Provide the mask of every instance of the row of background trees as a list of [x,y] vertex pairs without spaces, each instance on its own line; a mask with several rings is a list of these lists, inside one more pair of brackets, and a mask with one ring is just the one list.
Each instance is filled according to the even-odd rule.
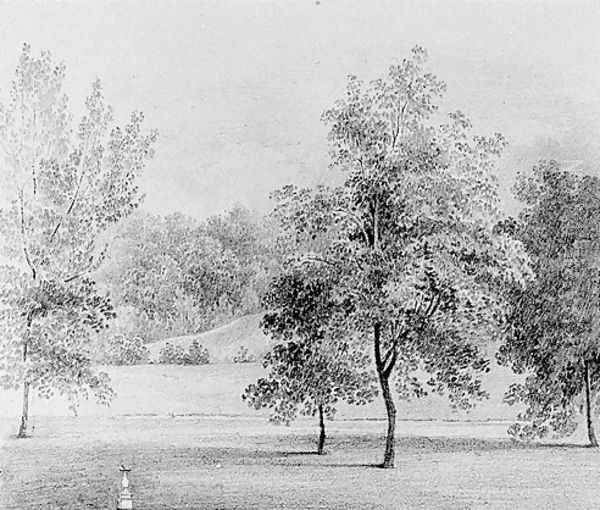
[[178,214],[163,217],[134,212],[142,199],[136,180],[152,156],[158,134],[143,129],[143,115],[135,112],[124,127],[115,126],[98,81],[93,84],[81,122],[74,127],[62,87],[66,69],[46,52],[35,58],[27,45],[22,52],[8,102],[0,107],[3,196],[0,212],[3,257],[0,316],[3,330],[0,371],[2,386],[23,389],[23,412],[18,436],[26,435],[30,389],[48,397],[58,390],[74,403],[91,393],[105,403],[113,396],[107,375],[94,369],[94,360],[120,337],[140,343],[170,336],[198,333],[240,315],[265,311],[263,326],[277,343],[263,361],[267,374],[245,390],[244,397],[252,407],[270,407],[275,421],[288,422],[300,413],[320,417],[319,452],[325,443],[324,419],[333,417],[339,400],[361,405],[381,394],[388,420],[383,467],[395,465],[396,394],[403,398],[421,397],[432,391],[448,395],[452,406],[467,409],[486,395],[481,378],[490,366],[483,344],[500,341],[498,360],[528,377],[507,390],[508,403],[526,402],[526,412],[510,432],[524,438],[572,432],[578,410],[584,410],[591,444],[596,444],[592,421],[599,386],[597,241],[600,198],[598,178],[562,171],[555,162],[540,163],[530,174],[520,177],[514,191],[524,206],[517,218],[505,218],[498,195],[494,166],[506,143],[501,135],[474,135],[469,119],[459,111],[442,116],[438,107],[447,86],[427,69],[427,53],[418,46],[383,78],[366,84],[350,76],[345,96],[322,115],[330,128],[331,168],[341,176],[339,186],[302,189],[289,185],[274,193],[274,212],[264,218],[240,207],[201,222]]
[[96,277],[100,287],[109,293],[116,308],[117,318],[98,343],[98,360],[106,350],[106,345],[130,342],[136,338],[145,343],[172,337],[200,333],[244,315],[257,313],[262,310],[261,296],[266,290],[270,277],[277,272],[283,258],[283,252],[278,245],[273,224],[268,219],[241,206],[236,206],[229,211],[201,221],[179,214],[161,216],[138,212],[118,227],[113,234],[110,257]]

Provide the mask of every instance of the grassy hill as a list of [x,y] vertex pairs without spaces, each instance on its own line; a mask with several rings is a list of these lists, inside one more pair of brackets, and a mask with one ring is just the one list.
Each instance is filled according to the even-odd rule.
[[[79,416],[131,416],[154,415],[158,416],[183,415],[267,417],[267,413],[249,408],[240,398],[244,388],[264,373],[262,366],[256,363],[240,364],[225,363],[200,366],[146,365],[127,367],[104,367],[110,376],[116,396],[110,407],[99,406],[93,401],[83,401],[79,411]],[[515,376],[505,369],[495,366],[483,381],[490,394],[490,399],[482,402],[470,413],[454,412],[449,406],[445,398],[434,395],[410,402],[398,401],[398,418],[422,420],[433,419],[456,420],[513,420],[517,411],[502,402],[502,394],[507,385],[515,381]],[[65,416],[69,414],[66,401],[58,396],[46,401],[34,396],[31,403],[31,411],[34,423],[37,416]],[[341,405],[338,419],[375,419],[384,417],[385,413],[381,397],[371,404],[363,407]],[[0,406],[4,416],[17,416],[20,409],[20,392],[0,392]]]
[[209,351],[211,362],[218,363],[231,362],[242,346],[246,347],[249,353],[259,359],[269,350],[270,339],[265,335],[260,327],[260,322],[263,314],[255,314],[243,317],[218,328],[200,334],[184,336],[163,340],[148,344],[151,361],[157,362],[161,350],[167,342],[180,346],[187,350],[195,339]]
[[[221,327],[202,334],[180,337],[150,344],[151,359],[156,360],[160,351],[167,341],[187,348],[195,338],[208,349],[212,364],[203,366],[146,365],[100,368],[109,374],[116,396],[109,408],[100,406],[91,401],[82,402],[79,412],[81,416],[163,416],[182,415],[266,417],[267,413],[249,408],[240,398],[246,386],[265,373],[260,363],[235,364],[230,362],[241,346],[247,347],[250,353],[260,358],[270,347],[270,340],[263,333],[259,326],[261,315],[257,314],[241,318]],[[484,385],[490,394],[490,399],[481,403],[470,413],[452,411],[444,397],[433,395],[420,400],[398,402],[398,418],[416,420],[440,419],[449,420],[513,420],[517,410],[502,403],[503,393],[508,385],[516,380],[516,376],[506,369],[493,364],[491,372],[484,377]],[[385,413],[381,399],[377,398],[372,404],[362,407],[340,405],[338,417],[342,419],[360,419],[383,418]],[[34,395],[31,404],[32,416],[64,416],[69,414],[67,402],[59,397],[44,401]],[[17,416],[20,409],[20,392],[0,392],[0,406],[5,416]]]

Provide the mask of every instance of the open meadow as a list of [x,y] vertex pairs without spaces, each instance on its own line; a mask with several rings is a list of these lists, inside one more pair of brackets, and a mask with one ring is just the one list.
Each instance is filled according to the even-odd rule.
[[5,442],[2,455],[3,509],[53,509],[114,508],[119,486],[119,464],[132,466],[131,481],[136,509],[317,509],[424,508],[428,509],[507,508],[594,508],[600,496],[600,488],[593,481],[597,478],[599,457],[597,450],[573,445],[520,447],[503,438],[505,423],[400,422],[397,444],[397,468],[385,471],[374,466],[381,460],[383,421],[358,421],[336,422],[325,456],[314,455],[315,440],[310,423],[303,422],[291,428],[273,427],[256,418],[126,418],[51,418],[37,428],[35,438]]
[[[314,455],[317,431],[315,420],[301,419],[289,427],[270,425],[266,414],[249,409],[239,397],[244,386],[263,373],[258,364],[217,364],[198,367],[140,366],[108,369],[118,396],[109,409],[85,402],[78,417],[70,416],[61,400],[33,401],[32,437],[18,441],[14,437],[17,419],[6,414],[0,423],[2,434],[2,509],[53,509],[114,508],[119,487],[121,463],[132,468],[131,481],[136,509],[172,509],[449,508],[591,508],[600,495],[600,489],[589,483],[597,477],[599,455],[594,449],[582,447],[584,437],[569,438],[570,445],[515,445],[506,437],[506,428],[516,412],[501,402],[501,389],[512,376],[496,368],[486,380],[492,397],[469,414],[452,412],[443,399],[432,398],[400,404],[397,434],[397,467],[393,470],[379,470],[385,427],[383,405],[378,401],[366,407],[342,407],[336,420],[328,423],[327,456]],[[18,394],[2,393],[2,409],[18,411]]]

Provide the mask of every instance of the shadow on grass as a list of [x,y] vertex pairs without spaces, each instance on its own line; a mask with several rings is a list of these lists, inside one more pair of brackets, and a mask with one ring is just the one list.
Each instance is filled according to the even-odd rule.
[[[395,443],[397,452],[422,453],[432,452],[439,453],[478,452],[501,450],[548,449],[582,449],[593,448],[586,444],[579,443],[537,442],[520,442],[507,438],[493,438],[489,439],[462,437],[438,437],[416,436],[397,437]],[[378,450],[383,448],[386,438],[382,435],[342,435],[329,438],[328,450],[333,453],[341,450],[356,449],[354,450],[371,449]],[[292,440],[297,446],[308,445],[314,442],[314,438],[307,436],[293,436]],[[306,451],[298,454],[317,454],[314,451],[310,452]],[[292,453],[282,451],[281,454]]]
[[319,456],[323,456],[327,454],[325,453],[320,454],[316,451],[312,450],[309,450],[305,451],[283,451],[273,452],[279,455],[287,457],[288,456],[312,456],[310,455]]
[[332,468],[371,468],[384,470],[382,463],[337,463],[335,464],[323,464],[323,467]]
[[384,469],[380,463],[312,463],[305,463],[297,462],[295,463],[290,463],[280,464],[280,466],[289,467],[308,467],[317,469],[321,468],[325,469],[338,468],[352,469],[354,468],[369,469],[371,468],[386,471],[389,469]]
[[[330,438],[327,445],[327,454],[321,455],[314,449],[315,435],[290,435],[257,442],[240,440],[239,446],[201,445],[194,441],[188,446],[176,446],[133,441],[129,443],[78,444],[53,442],[7,441],[2,447],[4,459],[14,472],[39,468],[49,476],[64,463],[70,465],[83,463],[85,471],[91,473],[100,466],[105,466],[104,472],[109,472],[124,462],[132,464],[137,472],[177,471],[183,468],[192,470],[221,469],[230,466],[268,466],[326,468],[374,468],[383,470],[380,464],[364,460],[378,460],[383,451],[385,440],[384,435],[337,435]],[[519,443],[506,439],[488,439],[435,437],[397,437],[396,444],[397,464],[402,465],[404,455],[409,462],[431,454],[473,453],[479,455],[494,451],[507,451],[590,450],[590,445],[573,443]]]
[[561,449],[565,448],[570,449],[597,449],[600,453],[600,448],[593,446],[589,444],[565,443],[532,443],[528,445],[525,443],[525,447],[536,449],[536,448],[543,449]]

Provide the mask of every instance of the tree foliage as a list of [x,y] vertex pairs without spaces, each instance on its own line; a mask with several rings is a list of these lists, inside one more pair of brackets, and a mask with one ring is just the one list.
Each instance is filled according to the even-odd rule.
[[259,298],[269,276],[277,266],[277,261],[270,243],[270,233],[262,219],[242,207],[235,207],[226,214],[210,217],[204,223],[177,213],[163,217],[138,213],[119,229],[114,246],[114,256],[101,276],[117,307],[133,307],[143,319],[133,334],[144,337],[148,341],[175,335],[193,334],[206,330],[234,317],[257,312],[260,308]]
[[242,345],[238,350],[236,354],[232,358],[233,363],[254,363],[258,361],[256,356],[250,353],[247,347]]
[[322,454],[325,440],[324,418],[333,419],[339,401],[360,405],[371,401],[376,394],[375,377],[369,365],[369,357],[350,347],[348,337],[340,335],[331,319],[335,315],[347,312],[334,298],[335,287],[333,283],[335,275],[323,268],[305,266],[287,271],[273,280],[264,299],[268,311],[263,318],[264,331],[278,342],[265,356],[263,365],[267,371],[267,375],[248,387],[243,396],[250,406],[270,409],[272,422],[289,424],[299,415],[314,416],[319,415],[321,434],[318,451]]
[[593,409],[600,387],[600,346],[598,334],[600,295],[599,291],[600,271],[597,261],[600,235],[600,180],[594,177],[578,175],[562,170],[555,161],[541,161],[529,174],[520,176],[515,187],[515,194],[525,205],[517,219],[509,219],[498,227],[512,233],[522,241],[529,253],[536,278],[526,290],[516,287],[509,289],[510,303],[505,341],[499,352],[499,361],[527,377],[523,383],[511,385],[505,399],[512,404],[519,402],[527,404],[525,410],[509,431],[518,438],[531,439],[551,434],[564,435],[575,431],[577,417],[582,410],[587,418],[590,443],[597,445],[592,422]]
[[[519,242],[493,228],[500,217],[495,179],[493,175],[494,163],[506,143],[500,135],[485,137],[472,134],[470,121],[460,112],[449,113],[447,122],[436,124],[437,100],[443,95],[445,84],[426,70],[426,52],[417,46],[409,58],[390,68],[387,76],[367,84],[350,76],[345,96],[322,115],[328,125],[333,167],[344,172],[345,179],[341,187],[302,190],[289,186],[277,193],[277,213],[285,230],[298,246],[296,264],[322,264],[339,272],[336,295],[353,303],[348,314],[339,318],[348,333],[361,335],[363,351],[373,354],[388,417],[388,431],[383,465],[388,468],[394,464],[394,431],[396,411],[390,389],[391,377],[403,396],[422,396],[429,390],[447,394],[455,407],[469,408],[475,399],[486,397],[478,376],[489,366],[477,347],[483,338],[494,338],[505,306],[500,290],[504,281],[513,281],[522,286],[529,274],[526,254]],[[425,386],[416,375],[421,369],[431,374]]]
[[73,129],[67,96],[62,92],[66,71],[64,64],[56,64],[48,51],[34,57],[26,44],[22,50],[7,101],[0,105],[0,144],[3,160],[0,170],[3,184],[0,214],[1,257],[11,262],[3,272],[2,317],[5,334],[2,339],[3,353],[11,352],[10,361],[3,364],[3,380],[8,386],[24,383],[24,417],[26,422],[28,392],[30,385],[47,397],[53,388],[68,395],[72,402],[91,391],[104,401],[110,397],[106,375],[96,375],[90,366],[89,345],[95,331],[104,326],[113,313],[107,300],[96,291],[91,276],[104,260],[106,248],[98,241],[109,227],[129,215],[142,199],[135,181],[152,155],[156,132],[143,132],[143,114],[134,111],[125,127],[114,126],[112,109],[105,102],[100,81],[96,80],[86,101],[82,121]]
[[102,350],[95,358],[98,362],[108,365],[122,366],[144,364],[148,362],[149,358],[149,352],[142,338],[135,336],[130,336],[120,333],[110,335],[107,342],[102,346]]
[[159,354],[159,363],[164,364],[187,365],[204,365],[210,363],[210,358],[209,351],[195,339],[191,343],[187,353],[181,345],[168,342],[164,345]]

